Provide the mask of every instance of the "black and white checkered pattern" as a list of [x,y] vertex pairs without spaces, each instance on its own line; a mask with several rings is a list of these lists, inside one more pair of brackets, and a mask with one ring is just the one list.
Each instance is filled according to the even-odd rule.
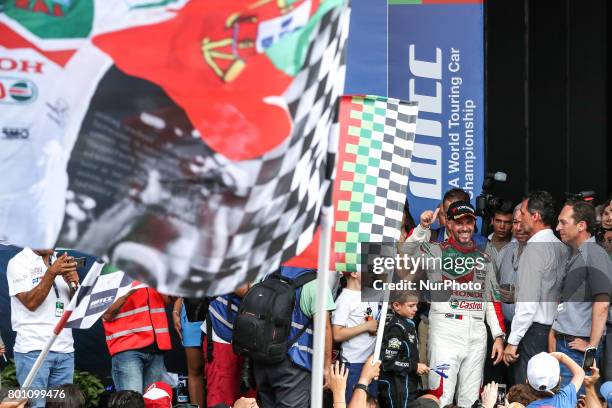
[[[195,253],[188,276],[154,276],[159,291],[192,297],[228,293],[239,285],[275,270],[284,262],[302,251],[311,241],[317,226],[325,198],[329,202],[335,158],[335,141],[330,144],[330,134],[337,121],[337,103],[344,86],[345,68],[344,56],[348,33],[349,9],[344,6],[330,10],[311,33],[310,45],[302,71],[298,73],[284,96],[293,120],[293,133],[283,144],[258,159],[238,163],[246,177],[251,179],[244,205],[239,205],[232,213],[241,220],[231,220],[239,226],[234,230],[227,228],[227,222],[221,220],[218,240],[227,240],[224,257],[208,257],[203,253]],[[231,217],[232,211],[217,213],[219,217]],[[221,163],[228,160],[217,155],[216,160]]]
[[140,288],[146,286],[134,281],[121,271],[115,272],[99,276],[92,282],[88,283],[84,281],[84,284],[78,288],[78,292],[74,295],[78,296],[77,305],[68,320],[65,326],[66,328],[87,329],[91,327],[113,303],[116,299],[127,294],[130,290]]
[[398,242],[401,224],[407,191],[409,170],[414,143],[418,110],[418,103],[406,102],[391,98],[384,99],[380,98],[374,101],[375,108],[385,109],[385,116],[374,114],[373,122],[384,125],[383,134],[372,137],[382,141],[380,163],[379,167],[367,166],[368,175],[375,176],[378,182],[375,194],[376,199],[372,212],[373,216],[369,232],[370,236],[369,242]]

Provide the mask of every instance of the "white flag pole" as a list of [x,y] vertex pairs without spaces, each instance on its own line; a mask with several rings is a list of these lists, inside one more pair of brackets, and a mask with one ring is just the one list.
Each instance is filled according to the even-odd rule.
[[322,207],[321,222],[321,229],[318,256],[318,266],[316,306],[314,317],[313,344],[313,359],[311,385],[311,407],[322,407],[324,370],[325,346],[327,310],[326,310],[329,287],[329,267],[330,249],[333,220],[333,207]]
[[[376,361],[380,360],[380,354],[387,314],[390,295],[390,289],[385,289],[383,296],[383,301],[380,314],[379,315],[379,322],[377,330],[375,346],[373,357],[371,364],[374,365]],[[390,282],[394,280],[393,279],[394,270],[385,274],[386,282]]]
[[[333,182],[330,182],[321,211],[320,236],[318,254],[318,269],[313,334],[313,360],[311,382],[311,407],[322,408],[324,371],[326,327],[327,313],[327,303],[329,288],[329,277],[330,249],[332,241],[332,230],[334,223],[334,208],[332,196]],[[328,151],[338,152],[340,126],[337,120],[331,125]],[[332,174],[328,174],[331,181],[335,173],[335,163],[333,163]],[[335,109],[338,116],[339,104]]]
[[386,299],[382,304],[382,307],[379,319],[379,322],[377,330],[375,346],[373,357],[370,364],[374,365],[377,360],[379,360],[383,337],[386,319],[388,307],[388,290],[385,295]]
[[83,286],[88,286],[100,273],[104,264],[96,261],[87,274],[82,283],[72,297],[68,305],[61,318],[54,328],[52,335],[47,342],[44,349],[42,350],[21,387],[23,389],[28,388],[31,384],[35,376],[40,368],[52,346],[64,327],[66,323],[73,311],[77,302],[80,291]]

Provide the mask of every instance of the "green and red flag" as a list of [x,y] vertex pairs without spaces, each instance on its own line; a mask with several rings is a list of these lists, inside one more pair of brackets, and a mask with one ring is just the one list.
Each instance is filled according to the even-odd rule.
[[[414,143],[418,108],[416,103],[405,102],[397,99],[368,95],[364,96],[342,96],[339,115],[340,133],[333,193],[334,211],[334,225],[332,239],[332,253],[330,269],[342,272],[360,271],[360,244],[365,243],[392,243],[398,241],[406,196],[408,174]],[[318,233],[317,238],[306,251],[286,264],[292,266],[317,267]]]

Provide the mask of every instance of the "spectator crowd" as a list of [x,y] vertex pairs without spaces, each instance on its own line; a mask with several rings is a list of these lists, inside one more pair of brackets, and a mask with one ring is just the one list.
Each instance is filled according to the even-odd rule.
[[[440,205],[413,218],[407,204],[397,252],[424,260],[417,269],[395,268],[392,280],[414,283],[413,289],[391,291],[388,303],[364,298],[363,289],[373,283],[360,272],[343,272],[323,300],[326,308],[324,402],[328,407],[521,407],[602,407],[612,400],[612,315],[609,307],[612,290],[612,206],[609,199],[597,207],[584,200],[569,200],[557,209],[549,192],[537,190],[513,204],[497,205],[483,223],[489,234],[478,233],[476,212],[466,191],[456,188],[446,192]],[[107,347],[112,364],[113,392],[106,393],[100,407],[171,407],[173,403],[186,407],[310,407],[315,305],[317,298],[315,270],[284,266],[255,282],[244,285],[232,293],[204,299],[173,298],[150,288],[135,289],[115,300],[102,317]],[[8,263],[7,276],[11,307],[11,323],[17,337],[12,351],[18,382],[22,385],[79,283],[76,258],[54,250],[25,248]],[[74,342],[70,328],[62,331],[31,383],[32,389],[62,389],[62,398],[11,399],[4,388],[0,406],[87,407],[83,394],[73,383],[74,365]],[[168,383],[163,354],[172,348],[170,337],[172,329],[180,336],[187,364],[187,391],[184,397]],[[374,355],[379,325],[384,325],[379,355]],[[8,353],[0,338],[0,354]],[[437,287],[422,283],[451,283]]]

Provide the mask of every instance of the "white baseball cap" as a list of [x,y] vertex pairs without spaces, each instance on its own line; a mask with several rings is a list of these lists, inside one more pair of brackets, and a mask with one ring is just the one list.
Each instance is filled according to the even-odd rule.
[[527,372],[528,381],[530,386],[537,391],[550,391],[558,385],[560,378],[560,368],[558,360],[548,353],[542,352],[530,358],[528,363]]

